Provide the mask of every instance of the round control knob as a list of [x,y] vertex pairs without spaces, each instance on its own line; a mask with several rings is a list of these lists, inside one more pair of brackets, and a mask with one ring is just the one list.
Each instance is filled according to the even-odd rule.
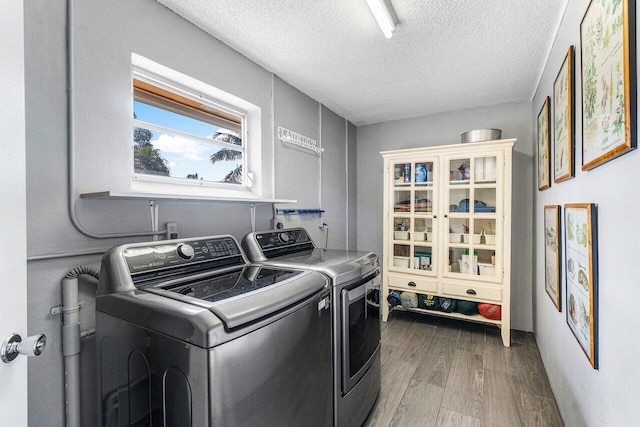
[[288,243],[290,238],[288,233],[280,233],[279,236],[280,241],[283,243]]
[[194,255],[194,248],[191,246],[187,244],[182,244],[178,246],[176,250],[178,255],[183,259],[188,260],[192,259]]

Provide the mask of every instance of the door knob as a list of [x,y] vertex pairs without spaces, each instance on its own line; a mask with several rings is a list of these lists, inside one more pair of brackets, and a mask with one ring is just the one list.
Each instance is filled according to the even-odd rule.
[[44,350],[46,346],[46,337],[44,334],[40,334],[27,337],[23,340],[19,334],[14,333],[4,340],[0,349],[0,357],[4,363],[8,363],[12,361],[20,354],[27,356],[39,356]]

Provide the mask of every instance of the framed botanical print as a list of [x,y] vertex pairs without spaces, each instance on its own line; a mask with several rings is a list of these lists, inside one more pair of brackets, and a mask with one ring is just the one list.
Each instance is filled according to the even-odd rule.
[[553,123],[554,145],[554,182],[558,183],[574,177],[575,129],[574,96],[575,92],[574,87],[574,46],[570,46],[554,83],[553,88]]
[[596,204],[585,203],[583,204],[564,204],[565,213],[566,271],[566,320],[577,341],[593,367],[598,368],[598,296],[597,237]]
[[560,263],[561,257],[560,234],[560,206],[556,205],[546,205],[544,209],[545,272],[545,289],[555,306],[557,311],[561,311],[561,285]]
[[539,113],[537,119],[538,156],[538,188],[540,191],[549,188],[551,184],[550,177],[550,145],[549,136],[550,132],[549,107],[550,101],[548,96],[547,96]]
[[591,0],[580,25],[581,50],[582,112],[582,170],[589,170],[630,151],[636,148],[637,129],[636,106],[636,57],[635,0]]

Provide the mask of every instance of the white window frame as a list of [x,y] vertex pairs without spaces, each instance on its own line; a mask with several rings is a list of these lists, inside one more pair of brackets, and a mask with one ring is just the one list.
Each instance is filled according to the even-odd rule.
[[132,109],[134,96],[133,91],[133,78],[137,79],[193,100],[217,110],[242,118],[242,146],[215,141],[146,122],[132,118],[132,134],[135,127],[164,132],[196,140],[201,140],[222,148],[226,147],[242,153],[243,184],[235,184],[143,174],[133,172],[133,144],[131,144],[131,189],[135,192],[146,192],[187,196],[191,195],[212,197],[257,199],[263,197],[261,153],[261,109],[247,101],[134,53],[132,53]]

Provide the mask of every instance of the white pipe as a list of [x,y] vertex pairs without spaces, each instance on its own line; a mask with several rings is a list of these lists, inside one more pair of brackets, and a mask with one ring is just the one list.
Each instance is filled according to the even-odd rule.
[[[270,160],[271,170],[271,192],[270,197],[275,198],[276,194],[275,189],[276,160],[275,151],[275,138],[276,140],[275,131],[275,74],[272,73],[271,80],[271,120],[270,124],[271,132],[271,156]],[[275,204],[274,207],[274,215],[275,213]]]
[[351,211],[356,209],[356,206],[351,206],[349,202],[349,191],[350,185],[356,185],[356,183],[350,183],[349,179],[350,173],[349,164],[350,160],[349,155],[349,123],[347,119],[345,119],[345,175],[345,207],[346,205],[345,214],[345,225],[346,223],[345,231],[345,250],[349,250],[350,246],[349,237],[351,231],[349,227],[350,217],[355,214]]
[[251,203],[250,206],[250,215],[251,227],[251,231],[254,232],[256,231],[256,207],[255,203]]
[[94,255],[103,255],[108,249],[94,249],[82,251],[68,252],[64,252],[48,254],[30,255],[27,256],[27,262],[43,260],[54,259],[66,258],[83,256]]
[[80,393],[81,375],[80,368],[81,334],[79,311],[80,307],[78,299],[78,277],[84,274],[99,279],[99,268],[91,266],[78,266],[69,271],[62,280],[62,304],[61,308],[62,318],[62,350],[64,358],[65,386],[65,418],[67,427],[81,427],[81,397]]
[[78,289],[78,278],[64,278],[62,281],[62,311],[63,315],[62,338],[64,362],[65,380],[65,408],[66,427],[72,427],[81,426],[80,383],[80,331],[79,312]]
[[75,137],[74,132],[75,128],[74,119],[74,93],[73,93],[75,81],[74,74],[74,59],[73,54],[74,50],[73,23],[73,0],[67,0],[67,92],[67,125],[68,139],[67,143],[68,157],[67,169],[68,177],[68,208],[70,220],[76,229],[81,233],[91,238],[100,239],[155,235],[167,235],[166,230],[160,231],[129,232],[127,233],[93,233],[84,228],[79,222],[76,213],[75,182]]
[[[320,211],[322,211],[322,153],[318,153],[319,182],[318,189],[318,207]],[[322,104],[318,102],[318,120],[319,126],[318,133],[319,147],[323,149],[322,130]],[[322,212],[318,213],[318,227],[323,231],[323,223]]]
[[[150,200],[151,225],[151,228],[154,232],[158,231],[158,211],[159,205],[154,201],[156,200]],[[157,235],[153,235],[153,240],[156,241],[158,240],[158,235],[156,234]]]

